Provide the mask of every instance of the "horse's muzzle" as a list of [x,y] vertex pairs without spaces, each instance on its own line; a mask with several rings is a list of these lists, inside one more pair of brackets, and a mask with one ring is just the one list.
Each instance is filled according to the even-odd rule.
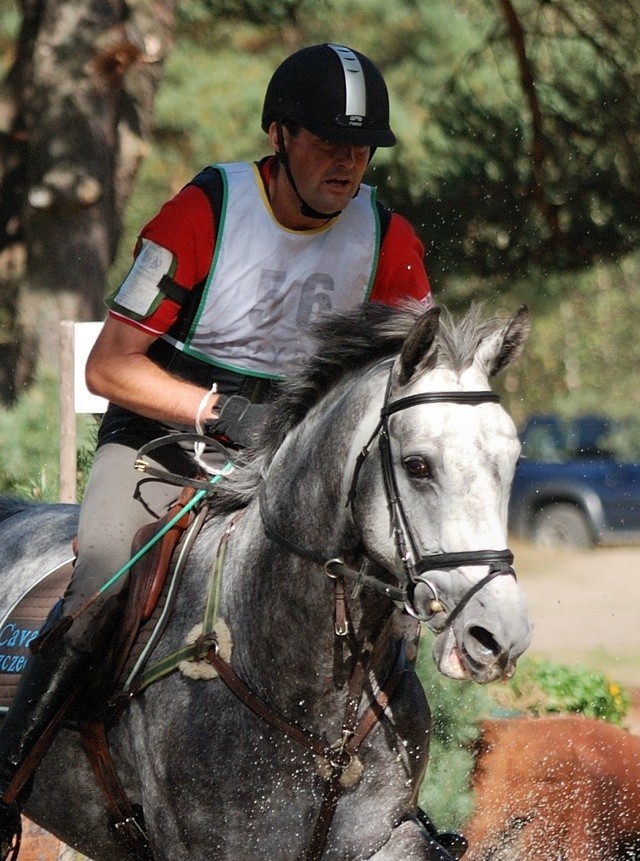
[[506,680],[512,677],[515,671],[518,655],[499,648],[496,643],[494,648],[486,648],[486,637],[492,637],[486,630],[473,626],[465,632],[462,644],[459,644],[451,628],[447,628],[437,635],[433,648],[433,657],[439,671],[447,677],[457,680],[472,681],[479,684]]

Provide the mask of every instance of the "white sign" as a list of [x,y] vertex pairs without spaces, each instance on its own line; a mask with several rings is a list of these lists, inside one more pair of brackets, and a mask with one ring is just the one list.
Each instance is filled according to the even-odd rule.
[[85,367],[90,352],[103,326],[103,322],[83,322],[74,324],[74,412],[79,413],[105,413],[108,401],[104,398],[92,394],[88,391],[85,380]]

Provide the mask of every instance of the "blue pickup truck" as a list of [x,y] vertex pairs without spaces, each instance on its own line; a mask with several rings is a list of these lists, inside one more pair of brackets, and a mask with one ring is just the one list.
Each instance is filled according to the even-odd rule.
[[522,455],[517,467],[509,506],[509,526],[512,534],[542,546],[571,549],[587,548],[600,544],[640,543],[640,458],[623,453],[639,446],[638,433],[628,426],[597,415],[588,415],[565,420],[555,415],[535,415],[528,420],[521,431]]

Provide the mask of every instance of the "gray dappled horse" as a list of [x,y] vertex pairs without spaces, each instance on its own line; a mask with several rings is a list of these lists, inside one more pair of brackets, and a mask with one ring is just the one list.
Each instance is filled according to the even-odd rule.
[[[426,834],[415,815],[417,793],[426,766],[430,718],[426,698],[410,661],[419,619],[437,634],[433,656],[440,671],[451,678],[487,682],[509,676],[530,640],[531,626],[506,545],[507,502],[519,447],[514,425],[489,389],[489,380],[520,353],[530,323],[524,307],[509,322],[483,321],[475,308],[457,324],[434,311],[393,311],[370,305],[358,313],[330,318],[318,328],[318,353],[285,387],[256,455],[222,483],[185,566],[172,618],[152,660],[180,648],[201,619],[214,559],[222,565],[218,619],[224,622],[230,670],[246,695],[245,701],[220,678],[199,678],[175,670],[134,697],[108,732],[114,761],[130,800],[142,806],[155,861],[283,861],[309,858],[442,861],[451,857]],[[26,814],[95,861],[115,861],[125,854],[106,827],[104,805],[75,731],[64,728],[40,766]],[[77,519],[76,506],[7,504],[0,530],[3,557],[0,602],[5,608],[15,603],[28,585],[68,557]]]

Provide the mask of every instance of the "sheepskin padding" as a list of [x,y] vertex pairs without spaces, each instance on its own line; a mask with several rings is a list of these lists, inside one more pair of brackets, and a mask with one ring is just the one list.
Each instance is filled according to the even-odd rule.
[[[204,659],[198,661],[186,660],[179,662],[179,671],[188,678],[199,680],[210,680],[218,677],[218,673],[214,666]],[[223,619],[217,619],[213,629],[218,645],[218,653],[223,660],[228,663],[231,659],[232,647],[232,638],[228,627]],[[193,645],[203,633],[203,626],[201,622],[193,628],[188,634],[185,641],[186,645]]]

